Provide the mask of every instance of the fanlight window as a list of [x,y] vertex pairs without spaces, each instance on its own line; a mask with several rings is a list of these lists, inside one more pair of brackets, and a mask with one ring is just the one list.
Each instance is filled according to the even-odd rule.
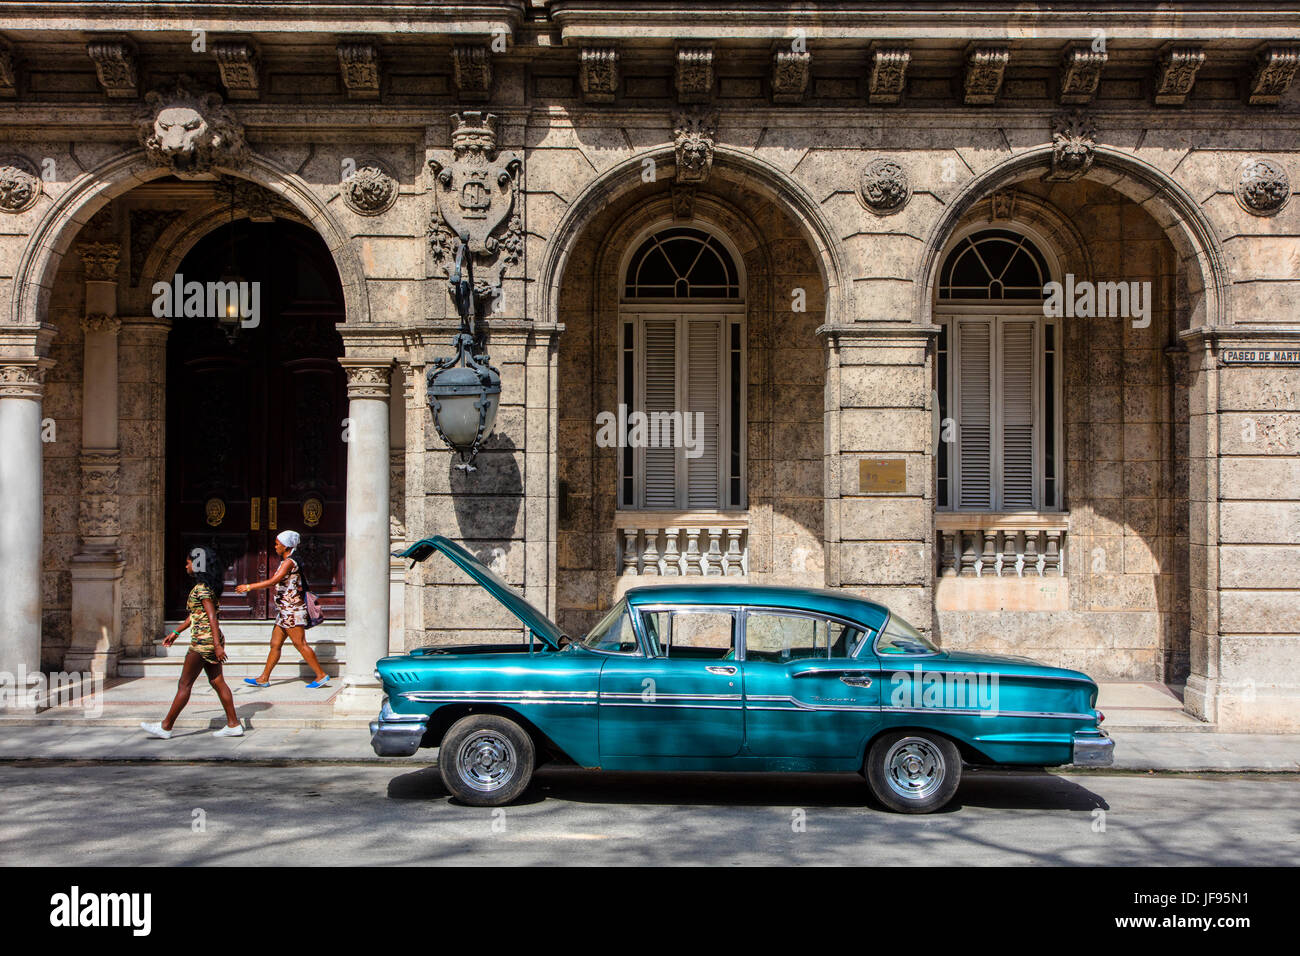
[[950,252],[941,271],[939,298],[994,301],[1005,300],[1037,301],[1045,298],[1044,285],[1051,279],[1047,264],[1042,254],[1027,237],[1008,230],[990,228],[966,237]]
[[625,297],[629,299],[740,299],[739,275],[730,255],[716,238],[701,230],[685,227],[664,229],[646,239],[633,257],[627,272]]
[[1049,511],[1061,508],[1062,494],[1059,477],[1061,450],[1059,396],[1060,329],[1056,320],[1042,315],[1043,286],[1053,279],[1045,257],[1027,236],[1004,229],[986,229],[959,240],[942,264],[935,315],[941,329],[937,351],[937,378],[942,438],[936,450],[939,506],[943,508],[983,511]]

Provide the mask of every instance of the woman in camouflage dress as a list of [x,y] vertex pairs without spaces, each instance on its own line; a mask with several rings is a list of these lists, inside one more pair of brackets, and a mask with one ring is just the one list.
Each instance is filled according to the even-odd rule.
[[246,684],[262,687],[268,686],[273,669],[280,659],[283,642],[287,635],[316,678],[306,686],[311,690],[327,685],[330,679],[321,666],[312,648],[305,639],[305,627],[307,623],[306,589],[298,561],[293,555],[302,540],[297,531],[285,530],[276,535],[275,552],[283,560],[271,578],[264,581],[238,585],[236,591],[242,594],[252,590],[274,587],[277,615],[273,629],[269,654],[262,673],[258,678],[244,678]]
[[152,736],[167,739],[171,737],[175,720],[188,702],[193,685],[200,671],[205,672],[225,711],[227,725],[212,734],[219,737],[242,736],[243,730],[235,711],[231,692],[223,677],[222,664],[228,657],[219,625],[217,606],[222,590],[222,567],[215,552],[211,548],[201,547],[194,549],[186,559],[186,570],[196,581],[186,601],[189,617],[163,640],[164,646],[170,646],[187,627],[192,629],[191,644],[184,661],[177,692],[166,717],[159,723],[142,722],[140,727]]

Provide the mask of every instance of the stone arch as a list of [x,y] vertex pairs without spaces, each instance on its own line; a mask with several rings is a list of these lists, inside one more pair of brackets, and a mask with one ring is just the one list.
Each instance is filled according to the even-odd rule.
[[[1217,234],[1193,198],[1181,186],[1158,168],[1118,150],[1097,146],[1094,165],[1085,178],[1107,185],[1132,200],[1158,223],[1174,247],[1187,282],[1189,326],[1193,327],[1230,324],[1229,280],[1225,257]],[[975,177],[947,207],[927,235],[918,273],[922,280],[915,291],[914,313],[922,325],[932,324],[933,287],[951,235],[978,203],[989,201],[990,194],[1051,167],[1052,146],[1044,145],[1013,157]]]
[[[171,170],[151,164],[143,149],[117,155],[75,179],[46,211],[28,241],[16,271],[11,321],[17,325],[38,326],[48,311],[49,299],[60,264],[82,227],[107,203],[142,183],[169,175]],[[323,239],[337,268],[344,293],[346,321],[366,323],[370,316],[363,269],[347,234],[326,206],[299,177],[268,159],[254,154],[238,169],[216,168],[220,173],[245,179],[265,188],[287,201]]]
[[[796,182],[775,166],[741,151],[720,146],[715,151],[710,175],[737,181],[762,192],[799,226],[817,261],[826,291],[826,324],[836,324],[852,314],[849,275],[840,243],[815,200]],[[587,185],[570,204],[544,249],[538,276],[539,297],[537,315],[539,323],[553,326],[558,320],[559,297],[566,264],[592,218],[603,208],[643,184],[642,175],[645,159],[653,159],[660,168],[676,163],[672,146],[665,146],[634,156],[613,167]]]

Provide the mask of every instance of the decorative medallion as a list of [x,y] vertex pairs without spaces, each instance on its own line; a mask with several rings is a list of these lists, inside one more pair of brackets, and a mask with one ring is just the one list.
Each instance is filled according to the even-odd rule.
[[890,215],[904,208],[911,196],[910,180],[904,168],[895,160],[880,158],[869,163],[862,171],[859,182],[859,197],[869,210],[880,216]]
[[690,110],[681,110],[676,113],[674,126],[675,138],[676,182],[681,183],[704,183],[707,179],[713,162],[718,115],[716,111],[695,108]]
[[213,165],[236,167],[242,164],[247,154],[242,126],[217,93],[199,91],[188,76],[181,76],[173,87],[152,91],[145,98],[146,106],[137,117],[136,124],[139,141],[155,164],[168,167],[180,178],[211,179]]
[[1242,163],[1234,192],[1238,202],[1249,213],[1259,216],[1273,215],[1283,208],[1290,198],[1291,189],[1286,169],[1278,163],[1265,158],[1251,158]]
[[357,166],[354,172],[342,181],[342,191],[345,203],[352,211],[364,216],[377,216],[391,208],[398,196],[398,184],[387,166],[377,160],[362,160]]
[[1057,113],[1052,120],[1053,149],[1050,170],[1041,179],[1050,182],[1071,182],[1083,176],[1091,167],[1095,159],[1095,139],[1097,132],[1095,122],[1080,111],[1076,110],[1069,113]]
[[[467,234],[471,252],[483,256],[495,256],[501,251],[506,262],[517,262],[523,247],[523,225],[517,208],[522,162],[513,154],[496,155],[497,119],[494,114],[474,111],[451,115],[453,158],[430,158],[427,165],[434,179],[435,208],[427,233],[435,260],[442,262],[454,252],[458,235]],[[504,234],[498,234],[504,225]]]
[[303,520],[306,526],[315,528],[319,523],[323,514],[323,502],[318,497],[312,497],[307,499],[303,502],[302,509]]
[[205,515],[206,521],[211,527],[216,527],[220,526],[224,519],[226,512],[226,504],[219,498],[214,497],[209,499],[205,504]]
[[14,154],[0,155],[0,211],[17,214],[27,211],[36,203],[42,193],[42,183],[35,166],[24,157]]

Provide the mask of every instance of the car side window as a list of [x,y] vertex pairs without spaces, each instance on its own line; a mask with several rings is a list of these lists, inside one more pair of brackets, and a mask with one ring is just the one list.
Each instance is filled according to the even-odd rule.
[[747,613],[745,631],[745,655],[747,660],[777,662],[811,659],[846,658],[851,655],[862,633],[857,629],[839,622],[811,616],[762,611]]
[[654,611],[646,615],[647,629],[659,648],[659,655],[671,659],[734,660],[736,639],[735,616],[731,611],[699,610]]

